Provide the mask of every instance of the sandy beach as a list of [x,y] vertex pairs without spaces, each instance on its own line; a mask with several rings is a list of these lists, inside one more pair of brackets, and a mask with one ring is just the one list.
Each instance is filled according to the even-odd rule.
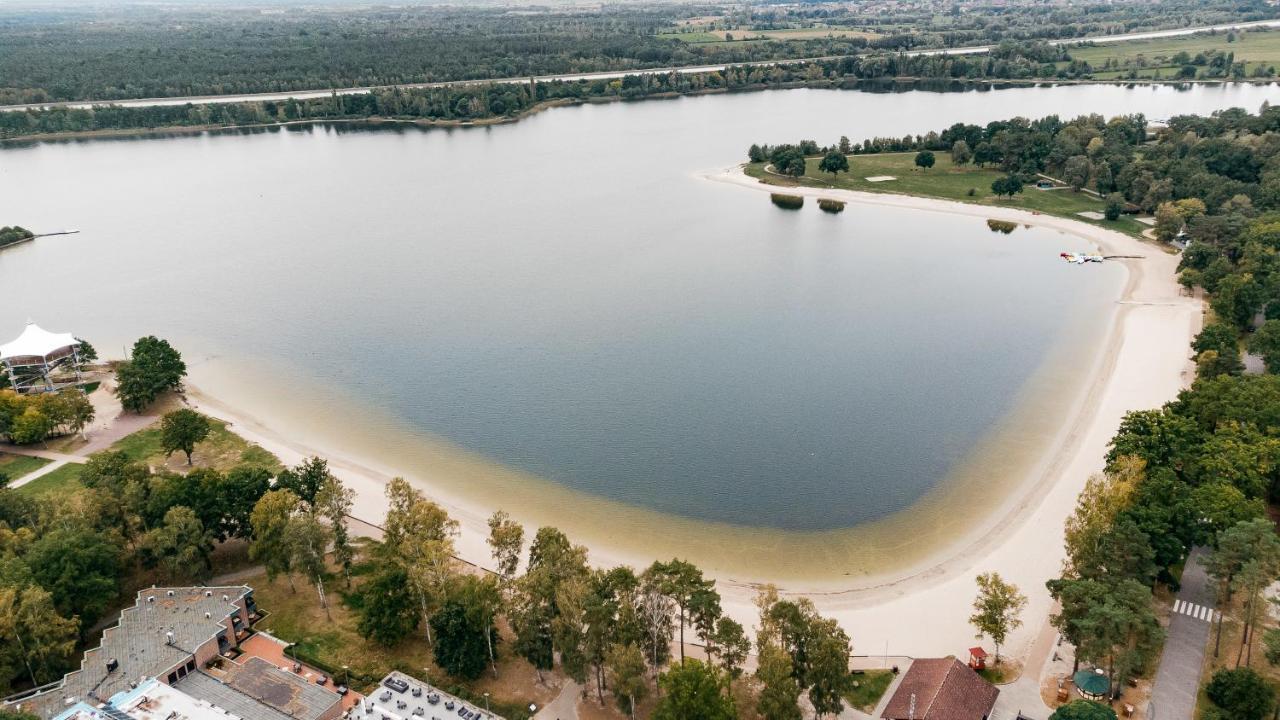
[[[1184,294],[1174,278],[1178,257],[1132,237],[1084,223],[1017,210],[895,195],[794,187],[789,193],[840,199],[850,203],[846,216],[869,204],[1010,221],[1057,230],[1084,239],[1109,255],[1141,255],[1143,259],[1123,260],[1128,279],[1111,315],[1096,319],[1108,328],[1085,385],[1062,420],[1059,432],[1026,476],[1010,479],[1015,490],[987,523],[954,533],[955,541],[914,558],[893,572],[857,577],[840,576],[779,582],[784,591],[811,596],[823,613],[836,617],[851,634],[857,655],[959,655],[975,640],[968,622],[977,574],[994,570],[1019,586],[1029,599],[1023,625],[1006,646],[1008,655],[1023,655],[1044,625],[1051,604],[1044,582],[1058,572],[1062,559],[1063,524],[1088,476],[1101,470],[1106,447],[1126,411],[1157,406],[1173,398],[1194,376],[1188,346],[1201,321],[1201,302]],[[200,410],[231,423],[235,431],[293,465],[311,454],[328,458],[333,469],[357,493],[353,516],[376,524],[386,511],[382,488],[389,478],[404,473],[460,522],[459,556],[470,563],[490,567],[485,519],[499,505],[523,520],[518,493],[502,499],[476,497],[465,492],[465,484],[439,482],[382,464],[375,456],[343,452],[321,437],[274,423],[269,426],[237,408],[234,399],[211,397],[192,386],[190,400]],[[564,526],[575,541],[585,541],[597,566],[625,563],[642,568],[654,559],[654,552],[695,546],[697,528],[677,529],[658,541],[642,536],[647,516],[638,512],[631,523],[602,540],[574,537],[569,519]],[[716,572],[726,611],[749,627],[754,624],[754,583],[773,580],[766,573],[754,578]],[[728,183],[759,192],[774,191],[734,168],[705,175],[708,181]],[[579,505],[560,507],[565,516],[603,511],[605,501],[582,499]],[[894,526],[894,539],[906,557],[914,540],[912,528]],[[736,540],[769,544],[768,533],[745,533]],[[856,549],[835,545],[828,550],[833,558]],[[579,503],[570,491],[561,491],[554,500]],[[752,545],[737,546],[738,554],[750,554]],[[873,551],[895,552],[890,546]],[[938,529],[920,528],[921,535]]]

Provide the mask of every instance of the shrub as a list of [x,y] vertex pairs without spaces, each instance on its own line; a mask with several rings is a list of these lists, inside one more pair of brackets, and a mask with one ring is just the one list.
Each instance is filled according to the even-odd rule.
[[1115,221],[1119,219],[1125,208],[1124,197],[1118,193],[1112,193],[1107,199],[1104,211],[1104,216],[1107,221]]
[[804,204],[804,197],[802,196],[777,193],[771,193],[771,201],[780,208],[791,210],[798,210],[802,208]]
[[988,219],[987,224],[990,230],[994,232],[998,232],[1006,234],[1011,234],[1017,227],[1017,223],[992,219]]
[[967,192],[967,196],[972,197],[976,196],[976,189],[974,188],[969,188]]
[[1266,680],[1255,671],[1247,668],[1227,669],[1220,670],[1214,674],[1206,689],[1208,698],[1228,716],[1236,720],[1261,720],[1270,715],[1275,703],[1275,691]]
[[819,208],[824,212],[836,214],[843,211],[845,207],[845,202],[837,200],[824,198],[820,198],[818,201]]

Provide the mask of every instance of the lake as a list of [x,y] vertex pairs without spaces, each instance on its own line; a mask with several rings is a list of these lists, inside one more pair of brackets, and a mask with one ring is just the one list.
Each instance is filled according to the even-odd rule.
[[1280,100],[1275,86],[1199,85],[1192,87],[1061,86],[944,93],[787,90],[554,109],[510,125],[452,130],[342,125],[9,146],[0,153],[0,220],[40,231],[81,230],[0,252],[0,337],[16,336],[26,319],[83,336],[112,358],[140,334],[166,336],[188,357],[193,384],[278,426],[301,422],[333,444],[377,455],[408,474],[431,474],[412,453],[416,442],[456,451],[496,469],[456,480],[457,489],[475,498],[516,498],[513,476],[532,478],[563,496],[601,499],[601,527],[629,507],[656,517],[785,535],[838,532],[895,516],[943,486],[981,453],[1006,455],[1052,434],[1089,368],[1125,273],[1118,266],[1067,266],[1056,254],[1086,248],[1075,238],[1036,228],[993,234],[981,219],[855,204],[840,215],[775,209],[764,194],[709,181],[702,174],[743,161],[749,143],[909,134],[1014,116],[1144,113],[1152,119]]

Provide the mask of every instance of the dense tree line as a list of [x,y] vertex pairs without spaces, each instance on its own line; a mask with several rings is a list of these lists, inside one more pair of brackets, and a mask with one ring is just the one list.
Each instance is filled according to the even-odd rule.
[[[213,570],[212,557],[216,545],[227,540],[254,538],[254,508],[271,487],[287,489],[319,487],[311,502],[323,528],[333,527],[333,509],[346,507],[330,499],[343,494],[321,460],[310,460],[298,467],[277,473],[257,465],[242,465],[225,472],[200,467],[184,475],[154,470],[116,451],[92,455],[79,475],[82,487],[71,493],[29,497],[0,483],[0,691],[50,682],[79,663],[74,651],[97,621],[129,598],[123,596],[136,573],[152,568],[164,582],[188,582],[207,578]],[[342,544],[303,521],[290,526],[288,541],[296,546],[325,541],[333,545],[336,557]],[[299,548],[294,567],[308,567],[303,551]]]
[[[1277,12],[1261,0],[1168,0],[1159,4],[1139,2],[1068,4],[1017,3],[994,5],[939,0],[888,9],[851,6],[741,6],[615,3],[592,9],[536,8],[517,13],[501,7],[311,7],[284,5],[216,9],[178,5],[68,6],[17,7],[0,13],[0,103],[222,94],[368,86],[807,57],[838,56],[860,51],[952,47],[1015,40],[1058,39],[1274,17]],[[685,43],[669,31],[742,26],[759,30],[812,27],[817,23],[833,29],[871,30],[872,39],[857,35],[703,43]],[[720,21],[693,27],[681,21],[715,17]]]
[[[16,138],[30,135],[167,128],[248,126],[305,121],[356,119],[376,117],[435,122],[472,122],[510,119],[546,103],[618,99],[797,86],[881,89],[883,82],[903,78],[942,83],[941,87],[967,80],[1003,80],[1076,77],[1072,68],[1058,68],[1050,59],[1063,51],[1040,44],[1006,44],[987,56],[909,56],[898,54],[876,54],[789,65],[740,67],[705,73],[667,73],[652,75],[630,75],[616,79],[466,85],[426,88],[395,88],[312,99],[218,104],[192,104],[148,107],[96,106],[90,109],[55,108],[0,113],[0,138]],[[879,138],[862,149],[903,149],[898,138],[887,144]],[[916,141],[910,138],[906,144],[915,147]]]
[[0,438],[19,445],[24,445],[42,442],[51,437],[80,433],[93,419],[95,414],[93,406],[89,399],[81,390],[72,388],[53,393],[19,394],[12,390],[0,390]]
[[[417,633],[432,644],[436,663],[456,679],[474,679],[497,670],[498,653],[507,651],[527,661],[540,674],[556,668],[585,686],[601,705],[611,703],[633,717],[637,705],[656,690],[660,691],[655,718],[735,718],[738,714],[732,690],[753,647],[744,626],[724,615],[716,585],[694,565],[682,560],[658,561],[641,571],[625,566],[602,568],[589,566],[586,550],[554,527],[540,527],[526,545],[525,529],[500,510],[491,517],[489,542],[497,571],[483,574],[453,558],[458,525],[442,509],[403,480],[395,479],[385,488],[389,505],[383,541],[365,545],[356,561],[364,570],[344,599],[357,613],[359,630],[371,640],[392,646]],[[769,718],[798,718],[802,693],[821,716],[839,714],[852,678],[848,666],[852,642],[835,621],[821,616],[807,599],[782,598],[775,589],[766,586],[757,600],[760,613],[756,644],[762,656],[760,714]],[[254,511],[254,529],[275,502],[275,491],[263,495]],[[686,643],[695,641],[705,649],[706,662],[685,657]],[[498,622],[505,619],[507,650]]]

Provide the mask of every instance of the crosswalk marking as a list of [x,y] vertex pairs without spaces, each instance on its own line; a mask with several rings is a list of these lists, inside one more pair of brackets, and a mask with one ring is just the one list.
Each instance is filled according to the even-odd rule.
[[1173,608],[1174,612],[1208,622],[1214,622],[1218,619],[1219,615],[1215,610],[1207,607],[1177,599]]

